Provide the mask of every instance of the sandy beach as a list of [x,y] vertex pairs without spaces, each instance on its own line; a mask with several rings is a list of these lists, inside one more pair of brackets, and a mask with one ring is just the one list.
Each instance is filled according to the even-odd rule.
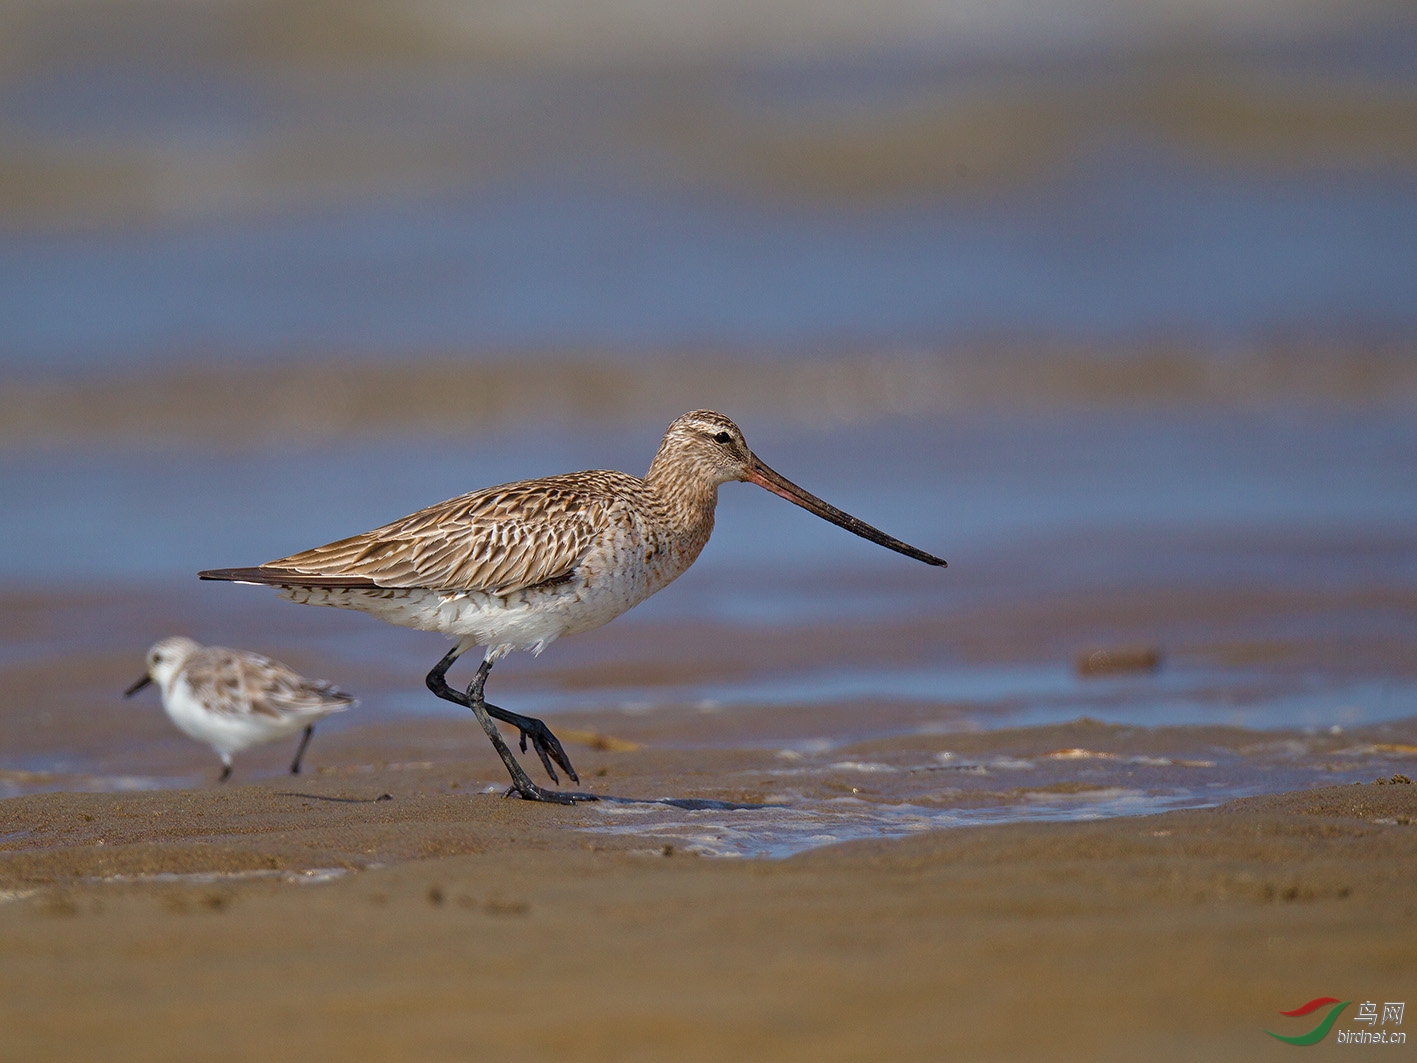
[[[1317,1019],[1280,1015],[1318,997],[1350,1002],[1316,1053],[1335,1052],[1363,1002],[1405,1004],[1417,995],[1417,865],[1413,626],[1413,545],[1388,508],[1410,430],[1400,418],[1301,423],[1204,416],[1166,433],[1160,419],[1021,429],[930,423],[844,433],[867,470],[903,453],[929,475],[967,469],[965,481],[926,480],[929,504],[881,521],[910,535],[912,518],[951,548],[941,580],[817,548],[773,499],[725,492],[722,537],[681,581],[614,624],[498,665],[489,689],[505,707],[546,716],[598,801],[561,809],[502,798],[507,776],[473,721],[441,709],[422,685],[444,642],[340,611],[297,608],[258,588],[203,585],[193,578],[75,578],[0,594],[0,1058],[60,1060],[439,1059],[603,1060],[1280,1059]],[[151,691],[124,700],[152,640],[177,632],[270,654],[359,694],[362,707],[320,724],[299,777],[284,774],[293,742],[241,754],[231,783],[216,785],[217,757],[172,729]],[[163,565],[254,560],[279,552],[256,542],[222,557],[220,486],[268,483],[267,467],[289,475],[292,493],[361,494],[282,466],[208,455],[194,473],[202,530],[142,511],[143,493],[128,492],[84,557],[105,565],[129,520],[151,522]],[[1289,483],[1346,513],[1345,485],[1376,514],[1364,528],[1337,524],[1250,527],[1244,509],[1209,528],[1164,523],[1066,530],[1101,467],[1100,515],[1194,499],[1250,498]],[[1033,520],[1051,498],[1058,518],[1047,532],[990,546],[982,494],[1003,482]],[[814,436],[767,451],[811,484],[846,484],[832,448]],[[298,507],[245,498],[236,504],[266,516],[230,525],[292,539]],[[36,509],[35,526],[64,529],[62,508]],[[952,542],[956,509],[975,521],[975,537]],[[322,456],[325,476],[351,465],[349,452]],[[875,517],[892,497],[882,488],[860,508]],[[1153,439],[1133,469],[1121,457]]]
[[1417,995],[1417,939],[1402,930],[1414,916],[1417,792],[1411,785],[1355,785],[1250,799],[1211,809],[1098,822],[969,828],[896,841],[847,843],[779,861],[707,859],[633,838],[585,832],[595,806],[549,809],[490,794],[449,791],[446,769],[428,767],[373,772],[357,784],[313,776],[289,783],[138,794],[49,794],[6,801],[0,843],[0,1004],[7,1058],[150,1060],[286,1058],[429,1060],[509,1055],[522,1059],[1257,1059],[1292,1051],[1260,1031],[1303,1032],[1276,1013],[1323,994],[1397,1002]]
[[[1265,1059],[1294,1050],[1263,1033],[1303,1034],[1314,1022],[1278,1014],[1322,995],[1353,1001],[1336,1029],[1351,1031],[1356,1002],[1417,998],[1417,939],[1407,932],[1417,903],[1417,789],[1409,784],[1417,741],[1412,716],[1327,731],[1183,725],[1147,705],[1195,672],[1211,699],[1233,696],[1210,676],[1220,661],[1264,677],[1250,697],[1292,713],[1288,674],[1328,676],[1341,699],[1355,677],[1407,690],[1409,593],[1334,576],[1335,584],[1299,595],[1222,586],[1056,593],[1009,605],[998,569],[961,575],[955,597],[970,602],[972,579],[994,581],[994,596],[912,619],[910,631],[873,621],[787,628],[774,635],[690,622],[610,625],[506,676],[506,704],[550,704],[543,682],[593,704],[604,685],[631,681],[648,696],[677,682],[740,682],[795,663],[808,674],[847,648],[898,671],[947,644],[957,671],[1000,660],[1019,673],[1087,646],[1154,638],[1169,654],[1159,675],[1083,688],[1094,712],[1106,711],[1108,689],[1134,713],[1157,713],[1148,727],[1083,718],[1008,727],[1010,707],[908,701],[563,710],[549,716],[596,801],[562,809],[502,798],[503,770],[470,719],[391,712],[402,686],[417,687],[417,663],[320,661],[332,636],[427,654],[424,642],[332,611],[299,610],[264,596],[232,596],[226,621],[244,644],[288,643],[302,666],[317,660],[368,697],[365,708],[318,731],[301,776],[282,775],[290,750],[277,744],[240,756],[232,783],[216,786],[217,758],[173,732],[154,703],[118,697],[140,661],[118,645],[190,620],[207,591],[8,595],[3,612],[16,638],[0,732],[13,768],[0,779],[16,795],[0,802],[0,1026],[6,1059],[546,1059]],[[68,647],[99,637],[106,651],[48,660],[30,643],[61,631]],[[1376,545],[1324,545],[1365,572],[1393,568]],[[1227,793],[1288,788],[1211,807],[1128,816]],[[1266,555],[1301,561],[1312,549],[1269,539]]]

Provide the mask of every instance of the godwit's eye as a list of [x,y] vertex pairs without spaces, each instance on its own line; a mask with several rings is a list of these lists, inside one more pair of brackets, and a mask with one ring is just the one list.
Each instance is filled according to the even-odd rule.
[[716,442],[723,444],[731,443],[731,437],[728,432],[720,431],[714,436]]

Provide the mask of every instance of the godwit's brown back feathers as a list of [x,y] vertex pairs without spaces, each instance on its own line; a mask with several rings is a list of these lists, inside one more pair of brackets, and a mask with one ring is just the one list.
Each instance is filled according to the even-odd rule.
[[590,471],[553,476],[486,488],[433,505],[377,529],[250,568],[214,569],[198,573],[201,578],[290,586],[482,591],[504,594],[567,577],[611,523],[611,510],[628,496],[648,495],[643,480],[614,471]]

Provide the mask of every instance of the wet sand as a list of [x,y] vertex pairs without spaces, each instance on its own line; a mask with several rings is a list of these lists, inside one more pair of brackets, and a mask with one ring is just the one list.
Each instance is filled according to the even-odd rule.
[[[272,745],[240,757],[232,784],[215,786],[216,758],[172,732],[156,707],[117,699],[139,655],[120,652],[147,625],[181,625],[201,599],[93,591],[5,598],[14,655],[2,670],[10,696],[0,718],[11,763],[65,747],[96,773],[139,769],[166,788],[136,792],[34,792],[0,801],[0,1026],[6,1058],[152,1060],[284,1058],[601,1060],[720,1059],[1255,1059],[1288,1049],[1261,1031],[1304,1032],[1277,1013],[1318,996],[1400,1002],[1417,996],[1417,938],[1406,932],[1417,909],[1417,788],[1409,784],[1417,741],[1410,717],[1338,734],[1209,727],[1120,726],[1083,719],[1033,727],[934,731],[942,705],[890,703],[559,712],[553,716],[589,791],[630,800],[547,808],[501,797],[502,769],[471,721],[379,708],[408,677],[370,655],[355,685],[371,699],[350,724],[321,729],[299,778],[280,774],[290,750]],[[1073,592],[1010,605],[1003,580],[988,601],[911,624],[930,653],[948,641],[960,667],[982,659],[1067,658],[1087,641],[1158,637],[1177,670],[1188,660],[1264,662],[1274,683],[1290,671],[1407,678],[1406,593],[1339,583],[1298,597],[1227,587]],[[536,695],[535,673],[573,692],[631,678],[644,688],[701,676],[824,661],[848,645],[907,667],[913,643],[879,621],[788,629],[773,637],[681,622],[637,626],[627,619],[502,679],[508,705]],[[1205,772],[1266,787],[1350,780],[1199,809],[1079,822],[1014,822],[825,844],[779,859],[700,856],[705,824],[812,809],[938,806],[965,816],[984,804],[1025,819],[1040,799],[1085,800],[1091,791],[1207,784]],[[369,646],[346,615],[233,596],[227,622],[248,640],[288,641],[300,665],[354,668],[327,655],[335,635]],[[794,739],[864,727],[824,754],[782,755]],[[414,636],[369,624],[370,637],[404,652]],[[38,650],[48,630],[78,649],[56,661]]]
[[[1053,541],[952,567],[948,595],[872,569],[850,574],[824,603],[787,575],[767,589],[791,603],[792,620],[751,623],[715,614],[715,593],[754,610],[731,570],[677,585],[660,606],[559,645],[539,660],[508,659],[493,677],[501,704],[546,714],[598,801],[561,809],[502,798],[505,774],[482,735],[462,714],[422,713],[421,677],[442,642],[332,610],[297,609],[268,595],[196,583],[0,594],[1,747],[0,902],[0,1057],[23,1059],[646,1059],[1255,1059],[1291,1049],[1263,1035],[1311,1028],[1277,1014],[1319,996],[1383,1002],[1417,998],[1417,833],[1417,718],[1412,715],[1410,547],[1403,539],[1271,535]],[[172,730],[152,697],[122,701],[151,636],[220,626],[220,641],[266,650],[360,694],[363,707],[319,729],[300,777],[283,774],[289,743],[239,756],[232,784],[216,786],[217,758]],[[884,685],[927,668],[931,697],[807,695],[813,677],[846,661]],[[1093,649],[1158,648],[1138,676],[1068,678]],[[974,700],[949,694],[956,676],[999,674],[1065,684]],[[1393,713],[1329,726],[1371,684],[1392,692]],[[1269,791],[1215,807],[1119,816]],[[743,696],[702,701],[695,684]],[[1327,715],[1304,725],[1315,689]],[[775,682],[799,697],[774,702]]]
[[134,794],[45,794],[5,801],[0,881],[0,1017],[8,1058],[148,1060],[286,1058],[397,1059],[488,1058],[494,1051],[522,1059],[1257,1058],[1282,1050],[1260,1028],[1288,1030],[1276,1013],[1319,995],[1401,1001],[1417,995],[1417,941],[1410,933],[1417,868],[1417,792],[1411,785],[1355,785],[1245,800],[1215,809],[1095,822],[975,828],[829,847],[781,861],[706,859],[630,838],[583,833],[594,807],[547,808],[483,793],[450,792],[440,767],[379,770],[358,781],[317,776],[281,783]]

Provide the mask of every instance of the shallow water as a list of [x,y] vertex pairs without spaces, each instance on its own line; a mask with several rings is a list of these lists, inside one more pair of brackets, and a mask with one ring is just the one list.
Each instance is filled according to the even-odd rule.
[[[678,776],[656,772],[610,794],[726,802],[732,808],[608,802],[594,810],[602,826],[706,853],[779,855],[828,841],[983,822],[1135,814],[1269,791],[1411,773],[1417,741],[1417,679],[1409,649],[1417,632],[1417,551],[1405,531],[1417,515],[1417,423],[1399,412],[1354,414],[1308,410],[1247,413],[1168,412],[898,420],[818,432],[767,424],[749,438],[774,465],[840,505],[950,559],[948,570],[920,570],[743,485],[724,487],[715,539],[689,574],[612,626],[499,664],[489,689],[499,704],[547,717],[557,732],[602,734],[711,768]],[[169,728],[153,697],[121,701],[149,643],[174,632],[272,654],[358,694],[363,708],[322,724],[311,755],[322,771],[355,771],[361,763],[458,764],[483,741],[463,711],[430,698],[421,680],[444,643],[340,611],[296,608],[262,589],[198,583],[195,568],[259,560],[380,522],[473,485],[585,464],[642,466],[655,432],[637,427],[515,434],[466,447],[406,442],[292,450],[32,450],[0,462],[10,586],[0,659],[9,694],[1,710],[0,796],[52,789],[113,790],[208,786],[216,759]],[[1090,650],[1123,645],[1156,649],[1157,670],[1084,677],[1076,662]],[[401,719],[442,729],[428,747],[387,750],[361,730]],[[288,751],[271,748],[240,757],[237,778],[277,781]],[[503,787],[497,768],[477,785]]]
[[[1298,337],[1402,341],[1417,324],[1417,190],[1412,171],[1413,21],[1358,11],[1322,32],[1298,33],[1268,4],[1246,4],[1256,32],[1243,40],[1147,34],[1120,48],[1090,38],[1132,34],[1134,13],[1095,13],[1082,37],[1034,27],[1034,11],[988,42],[962,43],[960,26],[895,41],[836,42],[810,58],[754,50],[748,26],[740,49],[679,64],[499,60],[489,39],[459,58],[394,51],[335,59],[319,49],[252,54],[251,12],[221,2],[207,9],[129,12],[111,34],[79,29],[115,17],[99,5],[71,18],[40,8],[7,28],[50,61],[8,65],[0,82],[0,144],[20,175],[0,192],[0,370],[25,373],[271,361],[322,351],[414,359],[436,350],[476,359],[497,351],[558,351],[573,359],[734,349],[804,358],[828,348],[943,348],[980,337],[1125,342],[1169,337],[1212,351]],[[428,25],[391,5],[382,17]],[[906,25],[924,12],[896,11]]]
[[[1417,420],[1403,410],[1336,411],[1311,408],[1221,412],[1172,408],[1158,411],[1001,412],[986,416],[895,418],[859,425],[813,427],[743,419],[750,445],[776,469],[828,500],[959,565],[969,566],[995,546],[1138,529],[1398,533],[1417,519]],[[183,580],[200,568],[252,564],[371,527],[476,487],[576,468],[618,468],[639,473],[647,466],[664,424],[652,422],[610,427],[522,426],[490,438],[370,440],[304,448],[141,447],[15,448],[0,456],[0,493],[11,503],[0,512],[0,575],[12,583]],[[791,599],[754,585],[761,573],[714,590],[731,566],[757,566],[792,577],[808,566],[831,566],[855,582],[849,608],[884,611],[932,599],[930,580],[906,580],[879,550],[746,485],[722,487],[715,536],[687,580],[710,571],[716,580],[697,580],[695,606],[736,622],[781,622],[842,607],[827,584],[797,580]],[[1169,579],[1190,558],[1089,556],[1089,581]],[[1263,549],[1240,557],[1211,557],[1195,578],[1225,579],[1266,566]],[[1332,567],[1367,563],[1333,556],[1309,578],[1329,581]],[[1041,546],[1031,567],[1072,563]],[[878,593],[865,584],[874,576],[888,581]]]
[[931,204],[841,211],[767,207],[739,199],[549,181],[388,208],[88,238],[13,237],[0,243],[0,366],[90,369],[181,350],[195,337],[219,337],[224,357],[258,359],[299,347],[399,350],[483,348],[653,351],[676,346],[801,349],[863,337],[878,345],[946,344],[992,334],[1090,336],[1106,340],[1175,329],[1219,343],[1274,327],[1398,331],[1416,326],[1417,284],[1409,259],[1417,228],[1411,179],[1251,178],[1127,155],[1099,158],[1039,193],[995,203]]
[[784,857],[820,846],[867,838],[902,837],[918,832],[1010,822],[1095,819],[1108,816],[1153,814],[1176,808],[1209,806],[1245,793],[1198,795],[1185,792],[1155,793],[1116,786],[1074,795],[1037,795],[1037,799],[994,807],[939,810],[906,803],[877,804],[852,797],[838,797],[808,804],[792,793],[781,794],[780,805],[758,809],[685,811],[679,815],[660,813],[658,806],[607,804],[597,808],[607,821],[589,832],[640,837],[651,843],[714,857]]
[[[1016,821],[1075,820],[1150,814],[1175,808],[1209,806],[1252,794],[1375,780],[1412,771],[1417,762],[1413,713],[1417,700],[1407,700],[1407,718],[1393,728],[1347,732],[1335,725],[1326,732],[1269,732],[1205,726],[1117,727],[1086,720],[1039,728],[1009,727],[963,735],[929,725],[916,735],[863,743],[841,743],[827,739],[779,745],[768,764],[733,773],[723,784],[757,799],[740,807],[685,809],[671,803],[605,802],[593,807],[604,820],[590,830],[628,835],[709,855],[786,855],[822,844],[946,828]],[[1053,744],[1085,740],[1087,745]]]
[[[835,544],[836,591],[825,591],[818,556],[766,537],[759,547],[786,555],[771,568],[709,559],[647,604],[611,626],[499,664],[488,690],[500,705],[547,717],[583,770],[596,763],[612,774],[583,776],[596,792],[623,799],[592,806],[593,826],[711,855],[783,855],[826,842],[988,822],[1125,815],[1214,803],[1250,794],[1410,774],[1417,765],[1417,673],[1410,649],[1417,632],[1417,556],[1409,539],[1386,532],[1385,509],[1402,498],[1385,499],[1369,532],[1337,531],[1328,523],[1240,530],[1221,521],[1076,534],[1066,522],[958,553],[950,569],[921,576],[890,564],[851,565],[851,540]],[[421,677],[443,649],[438,637],[385,627],[356,614],[297,608],[260,589],[166,580],[10,596],[1,669],[9,695],[0,707],[0,797],[45,790],[116,790],[211,786],[216,758],[171,730],[152,696],[121,700],[149,641],[175,630],[270,653],[359,694],[362,709],[322,724],[306,764],[354,784],[370,770],[425,772],[468,788],[500,790],[506,785],[466,712],[430,698]],[[1098,648],[1139,647],[1157,651],[1155,670],[1084,676],[1077,663]],[[289,749],[271,747],[238,757],[237,781],[279,785]]]
[[[549,692],[532,689],[518,690],[518,703],[524,710],[544,715],[569,710],[615,709],[626,714],[649,713],[665,707],[691,707],[705,714],[736,706],[837,704],[864,699],[943,705],[937,727],[955,730],[991,730],[1048,725],[1084,717],[1117,724],[1221,725],[1263,730],[1279,728],[1342,728],[1404,719],[1417,711],[1417,681],[1390,679],[1335,680],[1322,677],[1294,677],[1283,681],[1262,673],[1204,671],[1166,674],[1145,680],[1080,678],[1070,664],[976,666],[943,663],[925,668],[866,667],[789,673],[734,683]],[[391,708],[427,712],[426,698],[398,700]]]
[[[1411,772],[1417,715],[1417,417],[1417,286],[1410,24],[1358,22],[1309,39],[1268,31],[1169,44],[1167,35],[1034,35],[1035,15],[967,43],[922,38],[805,55],[772,49],[603,65],[457,52],[346,55],[249,53],[253,27],[183,7],[113,28],[81,4],[72,26],[44,8],[22,27],[50,61],[0,67],[0,167],[20,166],[0,191],[0,414],[0,640],[0,797],[51,789],[149,789],[208,785],[213,757],[171,731],[152,698],[121,702],[150,642],[173,633],[268,653],[355,691],[365,707],[322,726],[312,756],[326,772],[459,770],[482,737],[421,683],[443,642],[330,610],[301,610],[253,588],[196,584],[196,569],[256,563],[367,528],[478,486],[583,467],[644,470],[665,422],[689,406],[723,405],[767,462],[825,499],[951,562],[946,572],[920,570],[740,484],[723,488],[714,539],[692,571],[616,625],[497,667],[494,696],[590,739],[575,754],[618,763],[592,740],[608,734],[653,756],[619,795],[679,802],[605,801],[599,826],[713,854],[782,854],[834,840],[1006,820],[1133,814],[1268,791]],[[1089,649],[1140,646],[1160,653],[1156,672],[1084,678],[1076,662]],[[283,750],[243,757],[238,778],[277,779]],[[492,769],[459,785],[503,786]]]

